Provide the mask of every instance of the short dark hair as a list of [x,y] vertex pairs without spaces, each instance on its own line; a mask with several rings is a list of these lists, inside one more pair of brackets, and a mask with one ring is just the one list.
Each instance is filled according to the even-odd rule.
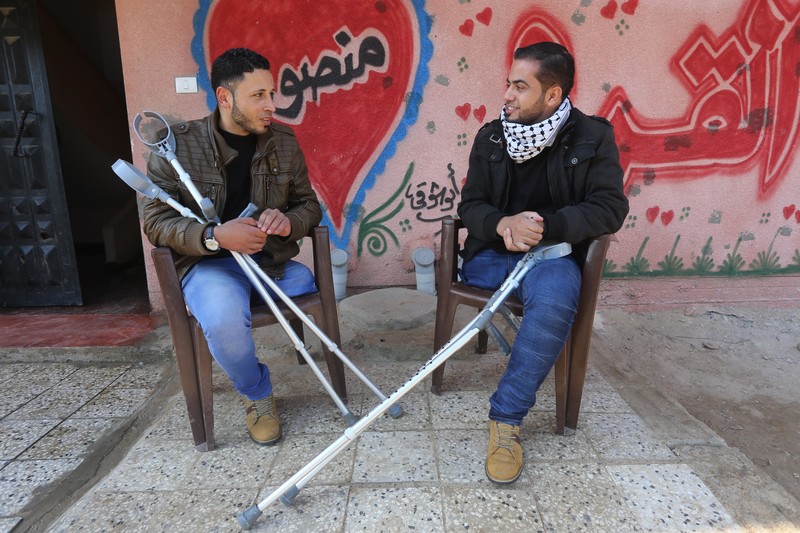
[[210,81],[214,92],[221,86],[231,89],[243,79],[245,73],[254,71],[257,69],[270,70],[270,63],[265,57],[252,50],[245,48],[233,48],[224,52],[214,60],[211,69]]
[[551,42],[541,42],[516,49],[514,55],[514,60],[538,61],[539,67],[536,77],[545,90],[555,85],[561,87],[564,98],[569,95],[574,83],[574,75],[575,69],[573,57],[565,47],[557,43]]

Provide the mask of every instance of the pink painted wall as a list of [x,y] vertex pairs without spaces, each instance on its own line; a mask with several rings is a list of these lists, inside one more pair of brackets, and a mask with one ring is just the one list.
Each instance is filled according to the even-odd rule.
[[[800,138],[800,0],[555,0],[532,2],[504,0],[406,0],[253,2],[246,0],[188,1],[116,0],[129,115],[148,108],[177,121],[209,113],[208,66],[217,53],[234,46],[249,46],[272,61],[283,122],[293,125],[309,161],[312,180],[323,203],[335,245],[351,253],[349,284],[357,287],[414,284],[411,252],[418,246],[436,247],[440,218],[455,213],[472,139],[481,124],[499,115],[510,53],[519,45],[545,38],[562,42],[575,53],[578,75],[572,102],[584,111],[608,117],[615,126],[632,210],[609,255],[606,276],[713,276],[800,274],[800,158],[796,156]],[[175,94],[175,76],[197,76],[202,90],[196,94]],[[133,144],[134,164],[144,168],[146,151],[137,141]]]

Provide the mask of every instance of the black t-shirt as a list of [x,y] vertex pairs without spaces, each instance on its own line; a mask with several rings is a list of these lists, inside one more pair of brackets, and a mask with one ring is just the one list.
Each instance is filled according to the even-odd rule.
[[510,184],[509,189],[509,202],[505,214],[512,215],[525,211],[535,211],[541,213],[553,213],[553,202],[547,177],[547,160],[549,148],[545,148],[540,154],[519,164],[509,159]]
[[222,223],[237,217],[251,201],[251,167],[256,148],[256,135],[250,134],[243,136],[220,130],[223,137],[228,145],[239,153],[225,168],[227,177],[226,186],[226,196],[225,203],[221,217]]

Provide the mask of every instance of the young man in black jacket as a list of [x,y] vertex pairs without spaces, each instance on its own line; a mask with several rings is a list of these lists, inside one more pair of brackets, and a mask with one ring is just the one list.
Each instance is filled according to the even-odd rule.
[[618,231],[628,212],[628,202],[623,189],[623,174],[612,128],[605,119],[587,116],[572,106],[568,97],[574,81],[574,61],[567,49],[557,43],[543,42],[517,49],[510,69],[501,117],[479,130],[470,155],[469,170],[457,212],[469,231],[463,254],[462,278],[469,285],[492,290],[498,288],[525,252],[546,242],[568,242],[574,247],[571,255],[543,262],[530,271],[515,293],[524,304],[524,316],[506,368],[490,401],[489,424],[490,434],[486,467],[487,478],[497,483],[513,483],[520,475],[523,464],[519,427],[536,400],[536,393],[563,348],[576,313],[581,281],[581,270],[589,240],[600,235]]

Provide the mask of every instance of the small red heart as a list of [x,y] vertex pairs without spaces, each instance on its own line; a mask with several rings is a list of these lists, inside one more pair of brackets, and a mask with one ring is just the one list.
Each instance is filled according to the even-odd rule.
[[674,217],[674,211],[670,210],[666,211],[661,214],[661,220],[662,222],[665,226],[670,224]]
[[614,18],[617,8],[617,4],[616,0],[610,0],[600,11],[601,16],[605,18],[610,19]]
[[650,223],[653,223],[657,217],[660,210],[659,206],[655,206],[648,208],[646,211],[646,217]]
[[491,7],[487,7],[482,11],[475,16],[476,20],[484,25],[489,26],[493,13]]
[[480,107],[476,108],[473,110],[473,114],[478,121],[482,123],[486,115],[486,109],[485,105],[481,105]]
[[461,106],[456,106],[455,111],[456,115],[465,121],[468,119],[471,109],[471,105],[468,103],[466,103]]
[[623,13],[633,16],[638,6],[639,0],[628,0],[619,7]]
[[463,24],[459,26],[459,32],[466,36],[471,36],[473,32],[474,24],[471,19],[467,19]]
[[792,215],[795,211],[796,207],[794,203],[790,205],[786,206],[783,209],[783,214],[786,220],[788,220]]

